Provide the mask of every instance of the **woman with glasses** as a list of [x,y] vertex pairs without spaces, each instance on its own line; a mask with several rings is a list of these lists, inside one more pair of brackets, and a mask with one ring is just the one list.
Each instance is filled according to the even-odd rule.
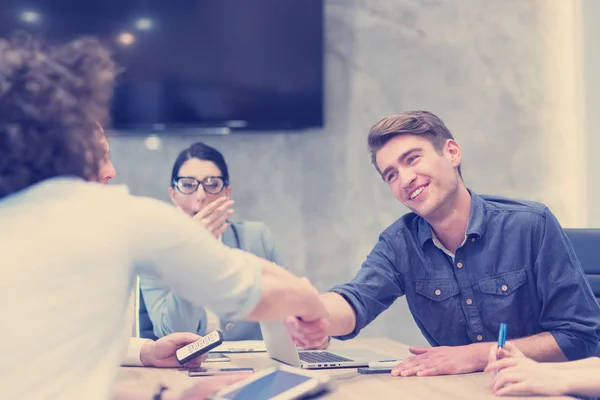
[[[232,222],[228,219],[233,213],[228,168],[222,154],[217,150],[199,141],[181,152],[175,162],[172,170],[169,194],[172,201],[177,207],[204,226],[216,237],[229,247],[242,249],[282,266],[280,257],[276,249],[272,235],[266,225],[260,222],[238,221]],[[167,287],[155,279],[143,278],[141,287],[144,302],[153,325],[155,336],[162,337],[175,332],[196,332],[201,335],[205,334],[209,325],[211,329],[221,329],[225,340],[254,340],[263,339],[258,323],[239,320],[225,320],[217,321],[214,314],[202,307],[195,306],[177,296]]]

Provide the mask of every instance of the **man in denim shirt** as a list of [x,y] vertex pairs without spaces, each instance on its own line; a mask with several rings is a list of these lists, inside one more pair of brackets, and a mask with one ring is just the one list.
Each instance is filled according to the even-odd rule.
[[368,141],[373,163],[396,198],[414,212],[403,216],[386,229],[353,280],[322,295],[330,316],[326,319],[310,322],[288,317],[285,324],[297,344],[307,347],[316,346],[327,334],[347,340],[354,337],[399,297],[405,295],[413,317],[432,348],[410,348],[414,355],[395,367],[391,374],[400,376],[454,374],[480,371],[486,366],[491,342],[496,340],[500,323],[508,323],[508,337],[526,355],[538,361],[559,361],[579,359],[593,355],[597,351],[600,334],[600,310],[571,245],[553,214],[543,204],[476,195],[465,187],[460,172],[461,150],[442,121],[431,113],[424,111],[409,111],[383,119],[371,128]]

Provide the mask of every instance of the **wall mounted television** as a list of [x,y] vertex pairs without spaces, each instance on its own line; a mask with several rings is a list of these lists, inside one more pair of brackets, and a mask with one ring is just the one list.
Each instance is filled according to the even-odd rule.
[[0,0],[0,35],[5,36],[19,30],[26,30],[50,43],[85,35],[94,35],[110,46],[123,69],[119,78],[112,107],[112,126],[119,133],[175,132],[226,128],[244,132],[271,130],[286,131],[319,127],[323,126],[323,55],[324,39],[323,0],[4,0]]

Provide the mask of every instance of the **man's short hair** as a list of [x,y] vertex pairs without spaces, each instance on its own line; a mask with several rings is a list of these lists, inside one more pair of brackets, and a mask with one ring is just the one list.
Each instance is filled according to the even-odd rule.
[[87,179],[96,179],[100,162],[105,156],[98,137],[97,123],[107,124],[110,101],[117,70],[108,50],[94,38],[82,38],[58,47],[45,47],[29,35],[17,35],[10,39],[0,39],[0,199],[49,178],[64,176],[72,176]]
[[[441,154],[444,145],[448,139],[454,139],[451,133],[440,118],[428,111],[418,110],[413,111],[407,111],[392,115],[384,118],[375,124],[370,130],[368,136],[368,147],[373,165],[379,170],[376,161],[377,152],[394,137],[407,134],[421,136],[430,141],[436,151]],[[458,171],[461,175],[460,165]]]

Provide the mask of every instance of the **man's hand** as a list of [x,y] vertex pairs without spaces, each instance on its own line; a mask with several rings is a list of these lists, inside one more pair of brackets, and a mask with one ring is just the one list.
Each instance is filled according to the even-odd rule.
[[392,371],[392,376],[424,376],[447,375],[469,373],[483,370],[486,364],[487,358],[487,347],[481,347],[481,343],[463,346],[447,346],[427,348],[410,348],[409,351],[414,355],[399,363]]
[[[490,351],[490,361],[484,371],[494,374],[490,387],[493,393],[498,396],[509,395],[564,395],[568,390],[565,375],[568,371],[561,371],[552,363],[545,364],[536,362],[526,357],[511,343],[506,343],[502,349],[498,349],[495,345]],[[500,359],[496,361],[496,352]]]
[[329,315],[327,309],[321,298],[317,289],[312,284],[308,278],[302,277],[300,280],[301,284],[305,286],[307,292],[311,295],[307,300],[306,306],[307,306],[303,312],[296,316],[300,319],[304,321],[316,321],[320,319],[326,319]]
[[304,350],[322,350],[326,349],[329,345],[330,341],[330,336],[327,336],[321,343],[315,346],[311,347],[304,347],[300,346],[301,349]]
[[[157,341],[147,340],[142,346],[140,354],[140,359],[144,366],[153,367],[181,367],[175,356],[177,350],[201,338],[199,335],[192,333],[184,333],[174,333],[158,339]],[[202,362],[206,359],[207,355],[205,354],[186,363],[183,367],[192,368],[196,368],[200,366]]]
[[227,198],[228,197],[223,196],[206,205],[205,207],[193,216],[193,219],[199,221],[204,226],[217,238],[227,230],[231,224],[225,221],[235,212],[232,208],[234,201]]
[[328,336],[327,331],[329,327],[329,322],[324,318],[319,318],[315,320],[309,321],[302,320],[296,317],[289,317],[284,320],[284,324],[293,342],[299,346],[308,349],[316,349],[321,348],[328,343]]
[[206,377],[199,380],[199,382],[181,394],[176,400],[202,400],[207,399],[224,388],[231,385],[252,375],[252,371],[247,374],[240,374],[220,376]]
[[328,343],[328,337],[327,330],[330,325],[326,318],[329,316],[328,312],[317,290],[306,277],[300,279],[301,284],[305,285],[307,292],[314,295],[309,304],[305,304],[305,309],[301,314],[294,317],[289,317],[284,320],[284,324],[293,342],[298,346],[308,349],[324,348]]

